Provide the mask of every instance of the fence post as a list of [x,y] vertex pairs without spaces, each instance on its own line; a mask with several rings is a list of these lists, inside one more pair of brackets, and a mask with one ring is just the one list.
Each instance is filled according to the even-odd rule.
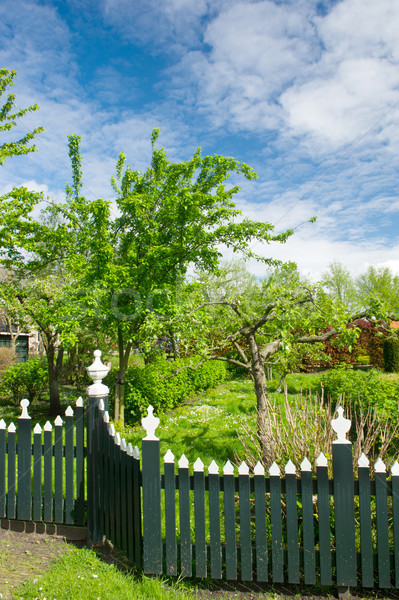
[[87,388],[87,409],[86,416],[87,438],[87,502],[88,524],[88,542],[93,545],[99,542],[103,533],[100,529],[100,512],[99,508],[100,496],[100,483],[99,479],[100,475],[100,458],[98,455],[98,441],[99,429],[98,425],[99,411],[99,403],[102,398],[105,406],[108,406],[108,399],[109,389],[106,385],[102,384],[102,380],[108,373],[108,368],[101,362],[101,351],[97,349],[94,353],[94,362],[87,369],[87,373],[94,383]]
[[352,457],[352,443],[345,437],[351,426],[351,420],[343,418],[343,408],[339,407],[337,411],[339,416],[331,422],[333,430],[337,433],[337,438],[332,445],[335,520],[336,562],[336,568],[337,584],[340,594],[349,594],[349,587],[357,586],[357,571],[355,537],[354,496],[354,487]]
[[147,434],[142,443],[142,475],[143,497],[143,534],[144,568],[145,573],[154,574],[162,574],[163,568],[163,555],[161,521],[161,486],[160,463],[160,441],[155,435],[155,431],[159,424],[159,419],[153,416],[153,406],[148,406],[148,416],[142,419],[142,424]]

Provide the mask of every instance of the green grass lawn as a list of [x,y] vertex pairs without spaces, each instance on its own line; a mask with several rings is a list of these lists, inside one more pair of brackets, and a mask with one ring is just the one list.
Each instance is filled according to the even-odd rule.
[[194,591],[189,591],[181,584],[168,584],[157,578],[150,578],[143,576],[135,576],[121,571],[114,565],[103,562],[93,550],[71,548],[64,556],[55,562],[48,572],[20,586],[14,590],[13,599],[18,600],[149,600],[185,600],[196,597]]
[[[183,452],[191,464],[199,457],[208,466],[213,459],[222,467],[228,459],[235,462],[246,459],[238,434],[245,419],[253,429],[256,419],[256,400],[252,382],[248,380],[233,380],[225,382],[216,388],[202,393],[171,412],[159,415],[160,424],[156,432],[161,441],[161,456],[165,454],[168,449],[172,451],[177,462]],[[320,375],[293,374],[287,377],[288,393],[294,396],[300,394],[301,388],[306,394],[309,389],[313,392],[320,391]],[[145,433],[141,425],[126,429],[120,432],[127,442],[140,446]],[[269,384],[272,399],[278,400],[284,399],[284,394],[274,393],[279,381],[274,381]]]

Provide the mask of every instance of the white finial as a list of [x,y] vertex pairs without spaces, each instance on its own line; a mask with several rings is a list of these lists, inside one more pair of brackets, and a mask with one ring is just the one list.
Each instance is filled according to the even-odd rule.
[[386,466],[382,460],[379,457],[374,466],[374,469],[376,473],[386,473]]
[[42,429],[39,423],[37,423],[34,428],[33,430],[34,434],[41,434],[42,430]]
[[208,474],[212,475],[215,474],[219,474],[219,468],[217,464],[213,459],[212,461],[208,468]]
[[65,411],[65,416],[70,417],[72,417],[74,414],[74,412],[71,406],[68,406],[66,410]]
[[316,466],[319,467],[328,467],[328,462],[326,456],[325,456],[322,451],[317,458],[316,461]]
[[100,398],[99,402],[98,407],[100,411],[104,411],[105,405],[104,407],[104,402],[102,398]]
[[399,476],[399,463],[395,460],[391,468],[391,475],[394,476]]
[[88,389],[88,395],[91,397],[95,397],[104,396],[108,395],[109,389],[106,385],[102,384],[102,380],[105,378],[109,371],[109,368],[102,363],[101,358],[101,350],[94,350],[94,362],[86,369],[88,375],[94,382]]
[[43,429],[45,431],[50,431],[51,433],[52,429],[52,424],[48,421],[47,421],[44,426]]
[[337,435],[337,439],[332,444],[350,444],[350,441],[346,439],[346,433],[350,430],[351,424],[351,420],[343,418],[344,409],[340,406],[337,410],[338,414],[337,418],[332,420],[331,423],[333,429]]
[[188,469],[189,465],[189,462],[185,455],[183,454],[179,460],[178,463],[179,468],[184,469]]
[[2,420],[1,418],[0,423],[0,429],[6,429],[6,424],[3,418]]
[[262,464],[258,461],[255,466],[254,469],[254,475],[259,475],[264,476],[265,472],[265,470]]
[[31,418],[28,413],[28,410],[27,410],[30,403],[28,399],[23,399],[22,401],[21,399],[20,405],[22,409],[22,412],[19,418],[20,419],[31,419]]
[[128,444],[127,453],[129,456],[133,456],[133,447],[130,441]]
[[115,427],[113,423],[112,422],[109,426],[109,435],[113,437],[115,436]]
[[167,463],[174,463],[174,456],[171,450],[169,448],[164,456],[164,462]]
[[121,443],[121,451],[126,452],[127,452],[127,444],[125,438],[122,438]]
[[132,455],[135,460],[140,460],[140,452],[138,446],[136,445],[133,450],[133,455]]
[[82,407],[84,406],[84,402],[82,397],[79,397],[76,402],[76,407]]
[[300,466],[302,472],[310,472],[312,471],[312,467],[310,461],[309,461],[306,456],[301,463]]
[[228,460],[225,464],[223,468],[223,474],[226,475],[234,475],[234,467],[230,461]]
[[121,439],[120,434],[118,431],[115,436],[115,440],[114,440],[116,445],[119,446],[121,445]]
[[296,468],[294,464],[291,460],[289,460],[286,465],[285,468],[285,474],[290,475],[288,474],[292,474],[296,475]]
[[249,468],[245,461],[243,461],[239,466],[238,471],[239,475],[249,475]]
[[142,425],[146,431],[147,434],[144,440],[156,440],[160,439],[155,436],[155,432],[160,422],[159,418],[153,415],[154,408],[150,405],[147,410],[147,416],[141,420]]
[[269,475],[272,476],[280,476],[280,470],[276,462],[274,461],[269,470]]
[[364,453],[362,453],[358,460],[358,467],[361,468],[368,468],[370,463],[367,457]]
[[8,427],[8,432],[11,433],[15,433],[16,431],[16,427],[14,423],[11,423]]
[[204,472],[204,464],[200,458],[198,457],[194,463],[193,468],[195,473],[196,472]]
[[105,411],[103,417],[103,419],[104,423],[108,424],[110,419],[109,416],[109,415],[108,411]]
[[58,415],[54,421],[54,425],[57,426],[61,426],[63,425],[63,421],[61,417],[59,416]]

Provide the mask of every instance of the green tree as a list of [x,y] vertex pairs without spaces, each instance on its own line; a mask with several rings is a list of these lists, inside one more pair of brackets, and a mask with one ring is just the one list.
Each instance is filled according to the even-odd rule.
[[[11,131],[17,124],[17,120],[23,117],[26,113],[35,111],[40,108],[35,104],[21,110],[15,106],[16,95],[12,93],[8,93],[7,97],[0,110],[0,132],[6,133]],[[36,150],[35,145],[29,145],[35,135],[43,131],[43,127],[39,127],[30,132],[26,133],[23,137],[16,141],[6,141],[0,144],[0,165],[3,165],[6,159],[13,156],[25,154]],[[14,79],[17,74],[15,70],[9,70],[1,67],[0,72],[0,96],[7,92],[7,89],[14,84]]]
[[234,290],[230,296],[224,294],[218,299],[209,300],[210,294],[201,289],[201,284],[189,284],[185,301],[180,307],[179,316],[174,326],[181,339],[195,340],[196,351],[202,353],[202,360],[186,367],[195,369],[208,360],[221,360],[242,368],[252,379],[256,397],[257,419],[257,434],[263,453],[264,464],[269,464],[274,458],[274,441],[270,434],[272,409],[269,399],[265,368],[268,363],[280,360],[285,370],[295,363],[299,352],[307,351],[318,354],[323,352],[322,342],[338,336],[342,343],[351,344],[359,334],[356,328],[347,328],[348,324],[366,313],[352,315],[348,309],[325,293],[319,285],[305,284],[293,263],[279,267],[267,275],[263,283],[258,285],[251,297],[237,295]]
[[252,252],[251,245],[254,240],[284,242],[292,231],[273,235],[273,226],[269,223],[240,220],[240,213],[233,199],[239,190],[238,185],[226,186],[230,174],[252,180],[257,176],[249,166],[232,158],[220,156],[202,156],[199,148],[188,161],[175,163],[168,160],[165,150],[156,146],[160,130],[154,129],[152,136],[152,157],[150,167],[143,173],[125,165],[125,157],[122,153],[117,161],[116,177],[111,181],[117,195],[115,211],[110,202],[100,199],[90,203],[81,194],[81,160],[79,152],[80,137],[70,135],[69,146],[73,172],[73,183],[68,190],[68,198],[63,210],[66,221],[75,224],[74,240],[73,244],[75,251],[68,262],[85,293],[79,297],[91,316],[108,335],[117,339],[119,358],[119,369],[115,398],[115,419],[123,422],[125,376],[131,351],[133,347],[150,350],[167,323],[173,339],[172,318],[179,306],[179,290],[189,267],[211,271],[217,270],[221,257],[220,245],[223,244],[247,258],[254,257],[264,260]]
[[369,266],[368,269],[357,278],[356,283],[357,291],[361,305],[365,308],[375,305],[381,307],[387,314],[394,315],[399,315],[399,276],[393,274],[391,270],[387,267],[381,267]]
[[334,261],[329,264],[328,270],[322,274],[321,283],[333,298],[353,310],[359,309],[359,301],[355,283],[349,270],[343,264],[338,261]]

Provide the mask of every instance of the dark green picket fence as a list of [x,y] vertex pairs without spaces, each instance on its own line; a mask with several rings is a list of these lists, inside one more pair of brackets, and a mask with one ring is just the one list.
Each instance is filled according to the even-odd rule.
[[[329,480],[327,460],[322,453],[318,458],[315,477],[308,459],[304,459],[298,471],[290,461],[282,474],[274,462],[266,477],[263,467],[257,464],[252,475],[244,462],[236,471],[229,461],[222,470],[213,461],[206,470],[199,458],[191,468],[183,454],[176,466],[172,453],[168,451],[161,462],[160,441],[154,434],[160,419],[153,417],[151,406],[143,424],[146,434],[142,442],[141,469],[139,450],[122,440],[108,418],[108,388],[100,382],[107,372],[96,350],[94,364],[87,370],[95,382],[88,390],[86,415],[87,451],[84,447],[83,402],[77,402],[75,416],[69,408],[63,424],[58,417],[52,429],[48,423],[42,433],[37,427],[32,431],[26,403],[16,428],[0,422],[0,517],[75,524],[87,523],[90,542],[97,543],[106,538],[148,574],[249,581],[351,587],[399,588],[399,464],[395,461],[389,478],[382,460],[377,461],[373,478],[365,455],[359,459],[358,476],[354,475],[352,464],[352,445],[345,438],[351,422],[343,418],[342,408],[332,425],[337,434],[332,453],[333,478]],[[87,466],[87,501],[85,505],[85,462]],[[72,436],[75,422],[76,439]]]
[[70,406],[66,411],[64,419],[57,417],[53,425],[48,421],[42,429],[38,424],[32,429],[32,423],[28,411],[29,400],[21,400],[22,414],[18,419],[17,428],[12,422],[7,429],[4,420],[0,420],[0,518],[73,525],[86,525],[85,488],[84,408],[81,397],[76,403],[75,412]]

